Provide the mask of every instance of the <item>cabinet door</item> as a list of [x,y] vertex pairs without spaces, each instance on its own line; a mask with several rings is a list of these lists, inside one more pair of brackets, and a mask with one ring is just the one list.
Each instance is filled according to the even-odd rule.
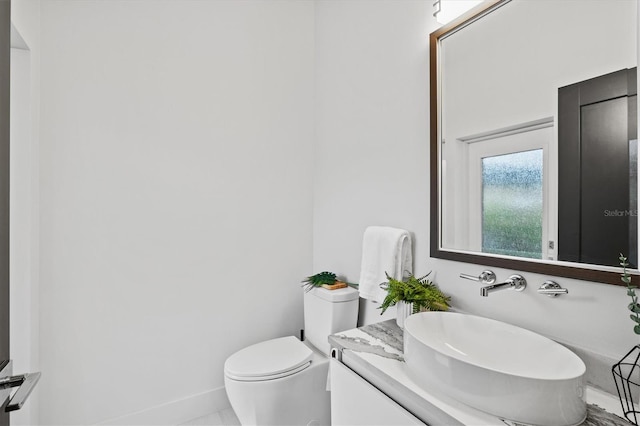
[[382,426],[417,425],[426,425],[417,418],[368,382],[337,360],[331,359],[331,418],[333,426],[363,426],[378,425]]

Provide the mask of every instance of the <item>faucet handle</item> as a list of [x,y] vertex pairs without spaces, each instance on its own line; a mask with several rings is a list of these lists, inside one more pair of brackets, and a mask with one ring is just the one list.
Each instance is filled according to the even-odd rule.
[[518,274],[513,274],[515,275],[511,275],[507,281],[508,282],[510,283],[512,289],[516,291],[523,291],[526,287],[526,281],[524,277]]
[[484,284],[491,284],[495,283],[496,279],[495,273],[490,270],[484,270],[479,276],[475,276],[463,273],[460,274],[460,277],[466,279],[480,282]]
[[554,281],[548,280],[547,279],[537,291],[541,294],[545,294],[550,297],[555,297],[561,294],[568,294],[568,289],[562,287]]

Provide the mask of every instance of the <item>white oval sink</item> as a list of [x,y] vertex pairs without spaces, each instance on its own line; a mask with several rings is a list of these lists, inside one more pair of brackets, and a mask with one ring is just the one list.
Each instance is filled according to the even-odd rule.
[[522,328],[494,320],[476,316],[449,312],[426,312],[412,315],[404,321],[404,357],[411,376],[422,388],[440,391],[467,405],[504,419],[533,425],[568,426],[581,424],[586,417],[586,404],[584,388],[585,365],[579,357],[563,346],[545,337]]

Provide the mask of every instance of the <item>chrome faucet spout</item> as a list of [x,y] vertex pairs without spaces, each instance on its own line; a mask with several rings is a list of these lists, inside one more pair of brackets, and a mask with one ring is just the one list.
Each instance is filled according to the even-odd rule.
[[485,286],[481,288],[481,297],[487,297],[492,292],[493,292],[505,289],[512,289],[516,291],[522,291],[526,286],[526,280],[520,275],[515,274],[510,276],[505,282]]
[[511,282],[507,281],[505,282],[491,285],[485,286],[481,288],[481,296],[486,297],[488,297],[489,293],[493,292],[507,288],[511,286]]

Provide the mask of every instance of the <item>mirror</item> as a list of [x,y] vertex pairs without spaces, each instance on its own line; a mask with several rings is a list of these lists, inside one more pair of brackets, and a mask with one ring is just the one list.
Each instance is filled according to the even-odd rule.
[[636,84],[638,7],[636,0],[553,1],[490,0],[431,35],[431,257],[620,285],[617,255],[623,252],[637,269],[637,117]]

